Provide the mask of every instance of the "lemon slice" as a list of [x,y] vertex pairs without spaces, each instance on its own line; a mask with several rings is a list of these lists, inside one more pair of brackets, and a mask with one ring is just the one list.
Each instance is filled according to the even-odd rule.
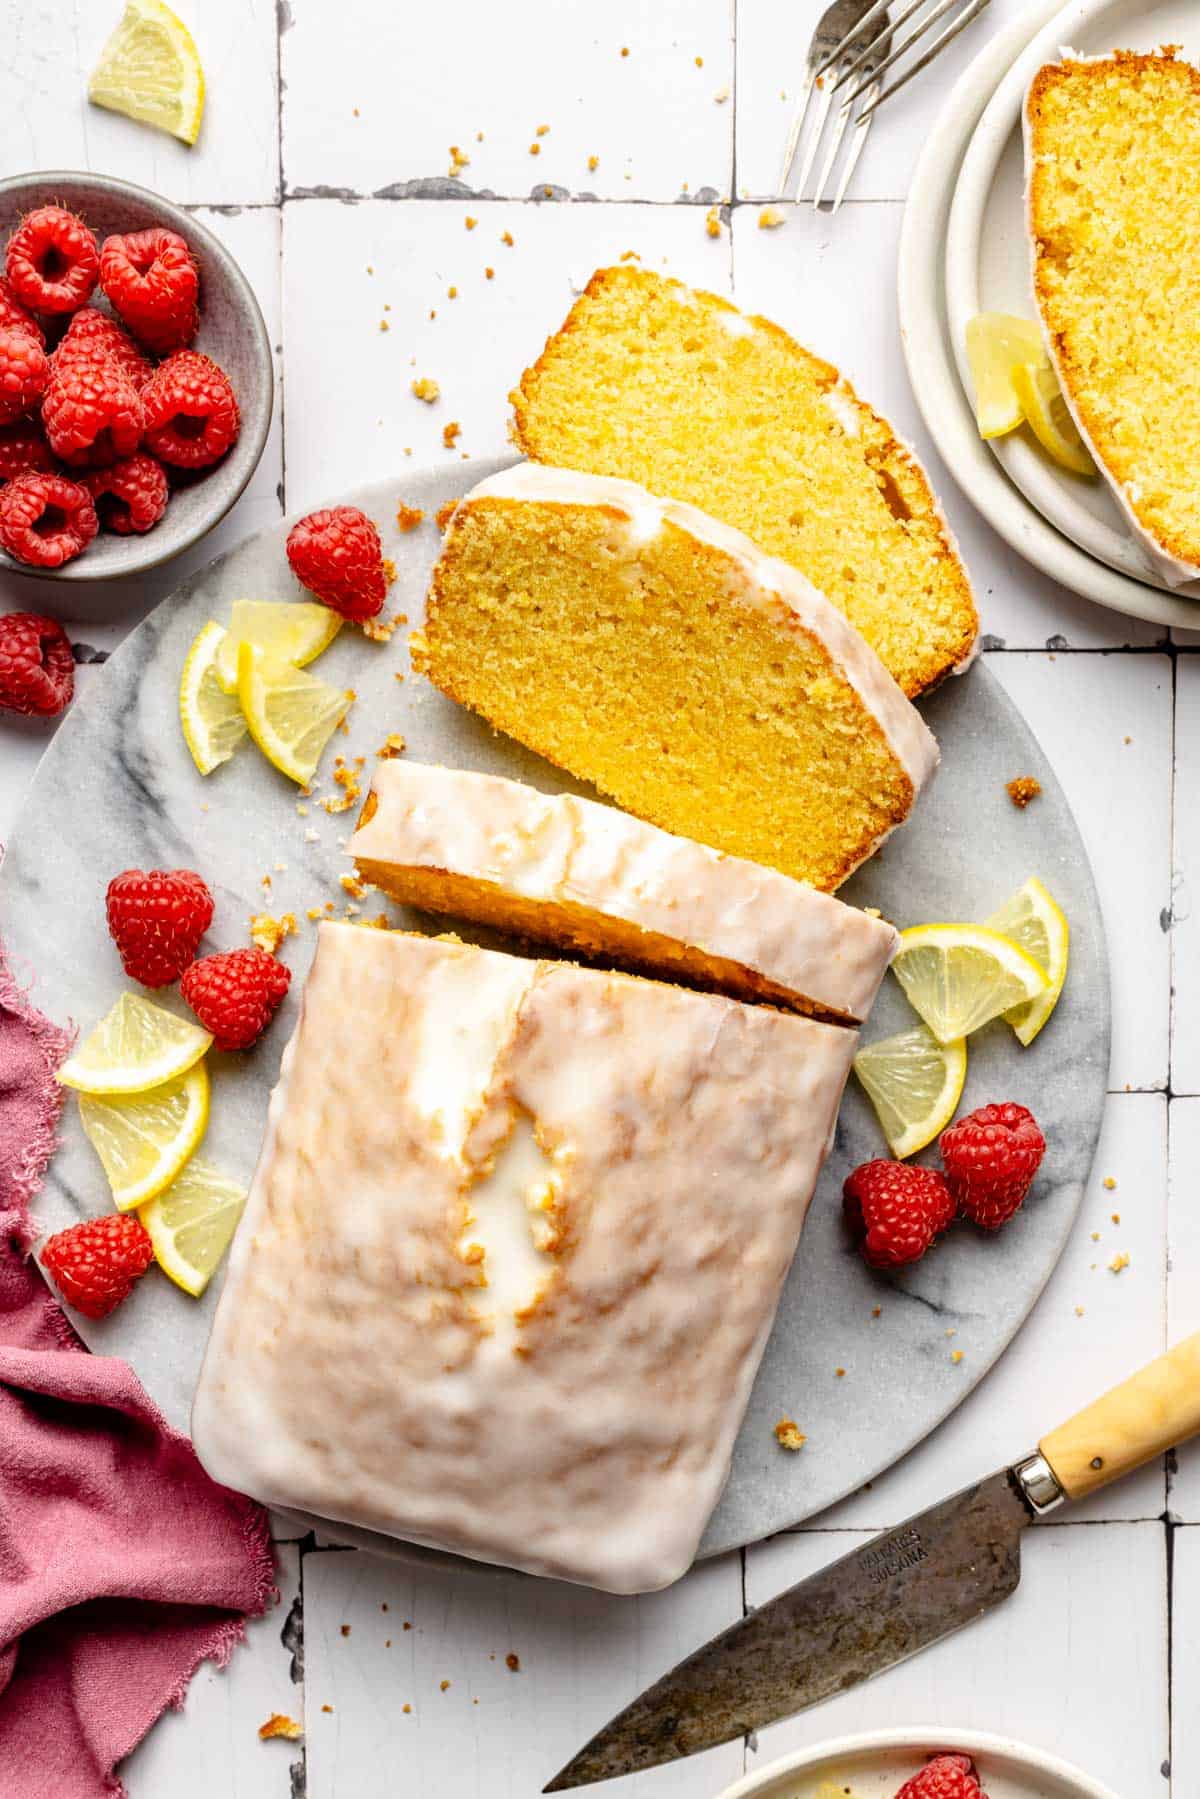
[[902,1159],[915,1153],[939,1135],[953,1118],[964,1084],[967,1065],[966,1042],[961,1038],[941,1045],[923,1023],[918,1026],[864,1047],[854,1058],[853,1069],[873,1105],[893,1156]]
[[301,785],[306,785],[315,772],[324,747],[353,700],[352,693],[334,687],[289,665],[271,663],[255,645],[243,640],[238,651],[238,695],[253,739],[275,767]]
[[180,684],[179,701],[181,723],[186,743],[200,774],[207,775],[230,758],[248,730],[238,699],[223,692],[217,673],[217,660],[228,635],[219,624],[209,621],[194,640],[185,660]]
[[89,83],[88,96],[93,103],[175,135],[188,145],[194,144],[202,123],[205,95],[204,75],[194,40],[184,23],[160,0],[127,0],[124,14],[103,49]]
[[1046,974],[1021,947],[991,928],[973,924],[928,924],[904,930],[891,967],[912,1005],[940,1043],[947,1045],[966,1036],[1009,1009],[1039,997],[1049,985]]
[[79,1095],[82,1125],[104,1167],[118,1211],[129,1211],[152,1199],[174,1180],[202,1140],[209,1119],[209,1079],[203,1060],[179,1078],[145,1094],[126,1097]]
[[231,1240],[246,1200],[245,1190],[202,1161],[194,1158],[171,1185],[141,1208],[139,1216],[151,1239],[157,1262],[170,1279],[194,1297],[201,1296]]
[[126,992],[57,1073],[58,1082],[82,1092],[107,1096],[145,1093],[183,1074],[200,1060],[212,1043],[211,1035],[196,1025],[156,1005],[137,994]]
[[249,641],[257,645],[270,660],[304,666],[317,658],[335,638],[342,624],[342,618],[326,606],[311,602],[282,602],[239,600],[234,603],[229,627],[217,657],[217,677],[224,692],[235,696],[238,688],[238,646],[241,641]]
[[1019,364],[1029,364],[1046,360],[1039,329],[1035,323],[1016,316],[998,313],[981,313],[969,319],[966,329],[966,351],[975,391],[976,417],[981,438],[988,439],[1003,435],[1019,427],[1024,416],[1013,382],[1013,369]]
[[1097,472],[1095,465],[1071,417],[1054,372],[1044,357],[1041,363],[1019,363],[1013,370],[1012,381],[1023,415],[1041,445],[1056,463],[1082,476],[1096,478]]
[[1063,989],[1069,961],[1069,927],[1066,917],[1043,884],[1032,876],[987,922],[989,927],[1000,932],[1025,950],[1048,975],[1049,984],[1041,996],[1005,1012],[1004,1016],[1023,1045],[1028,1046],[1049,1018]]

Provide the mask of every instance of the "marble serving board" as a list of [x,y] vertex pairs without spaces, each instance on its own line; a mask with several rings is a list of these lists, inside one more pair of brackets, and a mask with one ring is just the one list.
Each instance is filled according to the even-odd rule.
[[[877,907],[898,924],[985,917],[1033,871],[1056,893],[1072,924],[1071,976],[1054,1018],[1028,1052],[1000,1022],[974,1037],[964,1105],[1012,1098],[1032,1106],[1049,1142],[1034,1198],[996,1238],[960,1227],[911,1271],[886,1279],[867,1270],[840,1227],[840,1185],[851,1167],[886,1150],[869,1105],[852,1080],[737,1445],[729,1482],[704,1538],[703,1555],[755,1540],[815,1514],[901,1458],[966,1397],[1003,1350],[1037,1299],[1070,1233],[1096,1144],[1106,1084],[1110,1025],[1107,968],[1099,906],[1084,847],[1062,792],[1036,741],[982,661],[922,704],[942,748],[943,766],[913,818],[843,890],[847,900]],[[301,929],[282,949],[295,977],[283,1011],[257,1048],[241,1056],[212,1055],[212,1116],[203,1156],[244,1180],[252,1173],[281,1053],[293,1024],[316,933],[305,913],[329,900],[340,918],[353,902],[338,882],[358,807],[330,815],[319,802],[339,795],[330,778],[334,754],[364,758],[363,791],[384,738],[401,731],[410,758],[518,776],[547,791],[585,790],[409,674],[407,644],[439,545],[434,510],[503,464],[475,461],[435,470],[401,470],[395,479],[346,496],[376,519],[398,575],[389,600],[408,619],[384,645],[345,628],[319,665],[321,676],[356,689],[348,735],[334,737],[309,801],[247,744],[207,781],[198,776],[182,739],[177,712],[178,678],[188,646],[207,618],[227,621],[233,599],[298,597],[284,554],[285,524],[265,530],[190,579],[133,633],[79,698],[44,757],[0,871],[0,926],[17,974],[35,977],[34,999],[51,1017],[88,1029],[127,985],[105,928],[103,892],[110,875],[128,866],[192,866],[204,874],[217,897],[211,947],[245,944],[251,913],[293,911]],[[103,1323],[75,1320],[93,1350],[127,1358],[169,1420],[184,1430],[221,1276],[198,1304],[152,1270],[127,1303]],[[108,1188],[68,1098],[60,1147],[35,1207],[46,1231],[105,1210]],[[880,1037],[910,1020],[902,994],[889,977],[866,1034]],[[1043,794],[1025,813],[1012,807],[1003,784],[1016,775],[1036,775]],[[772,1427],[782,1415],[797,1419],[809,1442],[799,1456],[778,1449]],[[370,894],[359,910],[415,928],[432,925]],[[426,509],[425,523],[405,535],[394,524],[397,502]],[[497,940],[463,925],[464,937]]]

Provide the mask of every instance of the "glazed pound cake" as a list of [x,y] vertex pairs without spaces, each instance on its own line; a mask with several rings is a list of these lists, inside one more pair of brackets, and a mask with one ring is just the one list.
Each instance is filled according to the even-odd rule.
[[638,978],[499,954],[452,941],[324,923],[212,1330],[192,1415],[195,1449],[214,1478],[262,1499],[484,1560],[626,1593],[664,1586],[686,1571],[724,1481],[734,1440],[827,1144],[857,1037],[854,1030]]
[[1200,315],[1200,71],[1168,49],[1155,56],[1120,51],[1104,58],[1064,58],[1037,71],[1025,104],[1026,155],[1035,293],[1048,349],[1072,415],[1151,564],[1171,586],[1200,578],[1200,386],[1196,323]]
[[938,757],[930,732],[866,643],[791,565],[768,557],[741,534],[678,502],[657,500],[632,483],[526,463],[487,479],[468,494],[454,512],[432,580],[424,630],[412,638],[413,665],[446,693],[638,815],[673,832],[828,890],[837,887],[907,815]]
[[549,796],[517,781],[471,772],[390,759],[378,765],[357,832],[347,846],[361,876],[398,901],[430,912],[481,923],[533,941],[697,987],[846,1022],[866,1018],[898,939],[893,926],[778,873],[665,832],[613,808],[571,795]]
[[953,538],[915,455],[838,373],[768,320],[743,314],[724,299],[629,265],[597,271],[562,327],[512,395],[514,442],[539,462],[632,479],[653,492],[684,500],[748,534],[768,553],[791,562],[862,633],[907,695],[915,696],[970,659],[979,628],[972,593]]

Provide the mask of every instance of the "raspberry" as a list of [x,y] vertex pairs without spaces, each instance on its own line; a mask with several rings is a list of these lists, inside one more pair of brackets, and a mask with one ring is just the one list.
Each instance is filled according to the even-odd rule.
[[0,276],[0,326],[20,326],[27,330],[39,344],[44,346],[45,339],[43,329],[30,311],[18,301],[7,278]]
[[933,1757],[922,1770],[904,1785],[896,1795],[896,1799],[987,1799],[980,1786],[974,1765],[969,1757],[959,1754],[944,1754]]
[[26,418],[0,427],[0,484],[8,481],[20,474],[32,471],[50,472],[54,469],[53,457],[39,425]]
[[240,429],[240,415],[232,386],[223,371],[209,357],[192,350],[180,350],[160,364],[142,394],[145,411],[145,445],[166,463],[183,468],[201,468],[216,462],[236,440]]
[[933,1170],[880,1159],[858,1166],[845,1181],[843,1190],[844,1214],[866,1261],[873,1268],[886,1269],[918,1261],[940,1232],[948,1228],[955,1215],[954,1200],[941,1173]]
[[199,325],[198,305],[199,278],[196,263],[184,238],[166,228],[153,228],[130,234],[109,236],[100,251],[100,277],[104,291],[116,311],[140,341],[161,355],[190,344]]
[[116,361],[138,391],[143,389],[153,372],[153,365],[143,354],[123,327],[113,318],[93,307],[85,307],[75,314],[69,327],[52,358],[52,371],[74,362],[93,363],[111,359]]
[[42,1249],[41,1262],[67,1301],[88,1318],[103,1319],[125,1300],[154,1257],[151,1239],[137,1215],[113,1213],[79,1223],[51,1236]]
[[44,392],[48,381],[49,365],[43,349],[23,326],[0,326],[0,423],[11,423],[34,408]]
[[388,585],[379,534],[373,522],[356,507],[341,506],[308,514],[291,528],[286,547],[288,560],[299,581],[320,601],[346,618],[359,621],[377,616],[383,605]]
[[257,947],[211,955],[193,963],[183,974],[180,992],[204,1028],[211,1033],[219,1050],[248,1049],[263,1032],[286,993],[290,982],[290,971],[272,955]]
[[191,870],[129,869],[113,878],[106,892],[106,911],[108,927],[127,976],[149,987],[160,987],[175,981],[193,963],[199,942],[211,923],[214,906],[212,894],[200,876]]
[[160,463],[144,451],[138,451],[132,456],[114,464],[110,468],[83,474],[82,481],[95,503],[100,528],[124,535],[149,531],[165,513],[169,495],[167,477]]
[[69,705],[74,689],[74,662],[70,644],[62,627],[56,620],[26,612],[15,612],[0,616],[0,708],[30,716],[55,716]]
[[957,1121],[941,1135],[940,1148],[947,1181],[961,1212],[985,1230],[996,1230],[1020,1209],[1045,1152],[1045,1138],[1029,1110],[1015,1103],[985,1106]]
[[6,271],[13,295],[22,305],[38,313],[60,314],[74,311],[86,302],[97,284],[99,261],[95,235],[78,216],[59,206],[48,205],[26,215],[9,240],[6,256]]
[[96,535],[98,524],[91,496],[81,485],[58,474],[32,471],[17,476],[0,489],[0,546],[16,559],[30,566],[58,568],[78,555]]

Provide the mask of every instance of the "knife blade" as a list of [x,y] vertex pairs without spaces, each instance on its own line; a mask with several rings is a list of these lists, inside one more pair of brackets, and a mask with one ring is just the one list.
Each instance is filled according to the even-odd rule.
[[1020,1581],[1020,1533],[1036,1516],[1014,1469],[1003,1469],[853,1550],[734,1624],[678,1665],[606,1725],[543,1790],[552,1793],[643,1770],[715,1746],[814,1705],[885,1670],[978,1618],[1009,1595]]

